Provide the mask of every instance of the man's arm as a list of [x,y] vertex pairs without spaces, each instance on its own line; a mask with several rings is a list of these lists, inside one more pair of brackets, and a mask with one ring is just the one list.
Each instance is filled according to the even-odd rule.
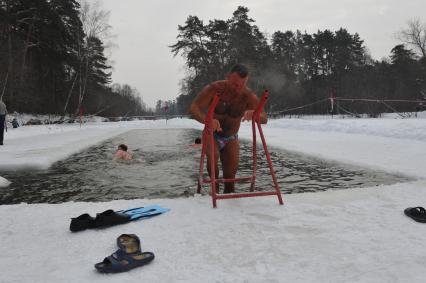
[[[214,96],[217,92],[216,88],[210,84],[205,87],[197,96],[192,103],[190,107],[189,112],[192,118],[203,124],[205,123],[206,115],[207,110]],[[212,119],[211,124],[213,131],[222,131],[219,121],[216,119]]]
[[[252,116],[258,105],[259,101],[257,97],[254,93],[251,93],[249,96],[247,108],[248,109],[244,114],[242,121],[248,121],[252,120]],[[262,124],[266,124],[268,119],[267,116],[267,115],[263,108],[262,111],[259,116],[261,125]]]
[[204,124],[204,123],[206,116],[206,112],[208,108],[214,94],[210,85],[207,85],[196,97],[191,104],[189,109],[189,113],[193,119],[197,120],[199,122]]

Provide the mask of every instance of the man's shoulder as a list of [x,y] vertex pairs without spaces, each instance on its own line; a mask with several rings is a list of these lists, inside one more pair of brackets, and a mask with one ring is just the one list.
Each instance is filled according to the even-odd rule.
[[213,88],[218,88],[219,90],[219,88],[223,89],[226,85],[226,80],[218,80],[220,81],[215,81],[209,84],[208,86],[209,86]]
[[205,87],[205,90],[209,91],[207,92],[222,93],[225,89],[226,85],[226,81],[222,80],[220,81],[216,81],[212,82]]
[[244,92],[244,96],[248,98],[252,97],[254,97],[252,96],[257,97],[254,91],[247,87],[246,88]]

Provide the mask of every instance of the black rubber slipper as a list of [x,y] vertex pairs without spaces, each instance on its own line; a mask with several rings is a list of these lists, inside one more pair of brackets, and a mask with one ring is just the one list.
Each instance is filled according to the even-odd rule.
[[140,245],[140,239],[134,234],[123,234],[117,238],[117,244],[119,248],[115,253],[105,258],[102,262],[95,264],[95,268],[102,273],[117,273],[126,271],[130,270],[134,268],[143,266],[151,262],[156,256],[151,252],[142,252]]
[[131,221],[131,216],[118,212],[115,211],[110,209],[96,215],[96,217],[94,223],[95,228],[109,227],[115,225],[127,223]]
[[426,223],[426,209],[422,207],[409,207],[411,208],[407,208],[404,210],[404,214],[416,221],[418,222],[425,223]]
[[72,218],[71,221],[70,226],[70,230],[73,232],[81,231],[89,228],[93,228],[95,224],[95,219],[88,214],[86,213],[74,218]]

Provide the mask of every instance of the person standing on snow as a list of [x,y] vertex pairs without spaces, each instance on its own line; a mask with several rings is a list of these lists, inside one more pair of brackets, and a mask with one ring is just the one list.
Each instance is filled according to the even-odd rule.
[[6,120],[7,109],[5,104],[0,98],[0,145],[3,145],[4,135],[5,126]]

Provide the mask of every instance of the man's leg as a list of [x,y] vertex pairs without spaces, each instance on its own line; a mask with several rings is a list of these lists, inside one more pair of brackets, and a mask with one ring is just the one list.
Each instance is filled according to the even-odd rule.
[[[235,178],[238,169],[239,159],[239,140],[237,139],[228,142],[223,149],[220,156],[223,169],[223,175],[224,179],[231,179]],[[225,182],[225,188],[224,193],[234,193],[234,182]]]
[[5,115],[0,115],[0,145],[4,144],[3,143],[4,135],[4,127],[5,119]]
[[[218,161],[220,153],[219,152],[219,147],[216,141],[214,141],[214,154],[215,174],[215,178],[217,179],[219,178],[219,174]],[[206,151],[207,159],[207,168],[210,178],[211,178],[211,154],[210,143],[208,140],[207,145]],[[219,183],[217,183],[216,186],[216,193],[219,193]]]

